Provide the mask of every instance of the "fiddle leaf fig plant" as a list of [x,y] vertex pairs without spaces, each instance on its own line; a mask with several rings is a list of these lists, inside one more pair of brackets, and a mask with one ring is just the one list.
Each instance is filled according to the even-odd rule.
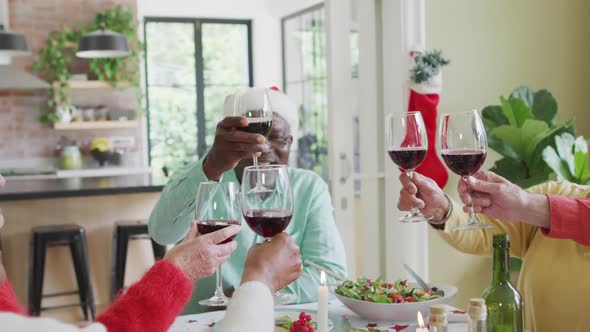
[[491,105],[484,108],[482,114],[484,125],[486,129],[489,147],[499,153],[503,158],[497,161],[490,170],[525,188],[547,181],[553,171],[541,157],[546,147],[555,144],[555,137],[564,133],[576,134],[571,120],[564,123],[556,123],[557,103],[551,93],[546,90],[533,91],[527,87],[519,87],[512,92],[508,98],[500,97],[500,105]]
[[556,174],[558,179],[580,184],[590,184],[589,158],[588,151],[588,142],[581,136],[576,138],[572,135],[568,133],[563,134],[555,137],[555,147],[551,146],[547,146],[543,152],[543,159],[547,164]]

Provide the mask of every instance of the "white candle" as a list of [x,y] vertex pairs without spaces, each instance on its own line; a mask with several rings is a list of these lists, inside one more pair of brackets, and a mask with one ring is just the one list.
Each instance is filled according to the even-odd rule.
[[429,332],[427,328],[425,328],[424,321],[422,316],[420,312],[418,312],[417,315],[417,317],[419,328],[418,328],[414,331],[419,332]]
[[328,288],[326,285],[326,278],[325,273],[322,269],[320,279],[320,285],[318,291],[318,305],[317,328],[317,332],[328,332]]

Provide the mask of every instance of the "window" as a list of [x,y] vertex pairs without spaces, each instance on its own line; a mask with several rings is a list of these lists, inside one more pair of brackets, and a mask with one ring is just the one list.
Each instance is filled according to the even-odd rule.
[[251,22],[242,20],[190,19],[170,18],[146,18],[144,28],[146,48],[145,57],[146,85],[150,165],[155,170],[166,174],[188,162],[204,155],[213,142],[216,124],[223,117],[223,102],[225,96],[243,87],[252,86]]
[[290,98],[299,105],[300,131],[295,138],[296,142],[296,151],[293,151],[296,157],[296,165],[301,168],[310,169],[321,175],[324,179],[328,180],[328,127],[326,60],[325,10],[323,5],[318,5],[286,17],[282,21],[283,55],[283,89]]

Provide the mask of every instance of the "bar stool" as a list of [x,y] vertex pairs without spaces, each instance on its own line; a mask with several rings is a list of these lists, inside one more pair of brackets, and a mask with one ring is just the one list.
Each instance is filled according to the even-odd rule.
[[124,288],[124,281],[126,265],[128,242],[131,240],[135,240],[142,239],[151,241],[152,249],[155,259],[158,260],[163,258],[166,252],[166,247],[158,244],[149,237],[148,228],[147,224],[146,224],[141,221],[130,222],[126,221],[115,222],[115,228],[113,234],[113,253],[111,281],[111,300],[113,301],[120,290]]
[[[95,317],[95,307],[92,290],[90,283],[88,264],[87,245],[84,228],[78,225],[67,224],[63,225],[37,226],[33,228],[30,244],[29,279],[29,313],[33,316],[39,316],[41,310],[77,306],[78,304],[63,305],[51,307],[41,307],[41,301],[43,297],[53,297],[76,294],[79,294],[80,302],[79,304],[86,320],[88,320],[88,310],[93,321]],[[43,283],[46,251],[50,247],[55,247],[57,246],[69,246],[70,248],[78,286],[78,290],[74,291],[50,294],[43,294]]]

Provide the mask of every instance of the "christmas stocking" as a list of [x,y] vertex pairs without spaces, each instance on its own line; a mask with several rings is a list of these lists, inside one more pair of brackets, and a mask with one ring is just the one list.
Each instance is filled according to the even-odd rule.
[[[437,117],[437,106],[439,102],[439,95],[442,89],[442,76],[440,70],[434,70],[435,74],[419,84],[413,83],[410,87],[410,94],[408,111],[420,111],[424,121],[427,133],[428,141],[428,145],[427,154],[424,161],[415,171],[434,180],[440,188],[444,188],[448,180],[448,172],[438,157],[436,149]],[[411,56],[422,56],[418,53]],[[419,61],[415,60],[418,66]]]

